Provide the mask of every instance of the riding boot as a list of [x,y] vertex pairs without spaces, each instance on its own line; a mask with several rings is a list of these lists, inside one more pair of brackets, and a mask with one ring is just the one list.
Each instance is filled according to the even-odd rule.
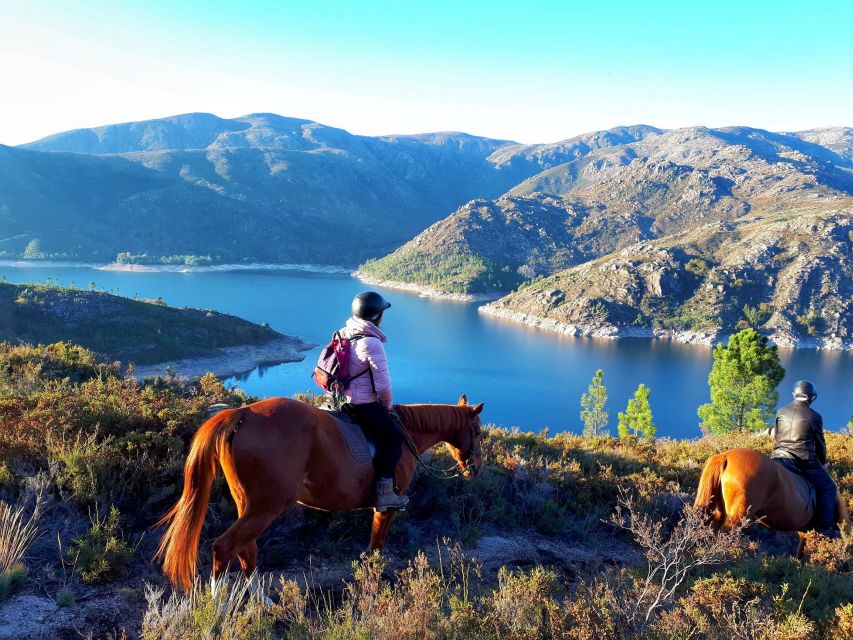
[[392,509],[403,510],[409,502],[409,497],[398,495],[394,492],[394,482],[392,478],[378,478],[376,484],[376,494],[375,511],[382,512]]
[[840,530],[836,528],[832,528],[830,529],[826,529],[818,530],[818,533],[826,537],[833,539],[838,539],[842,537]]

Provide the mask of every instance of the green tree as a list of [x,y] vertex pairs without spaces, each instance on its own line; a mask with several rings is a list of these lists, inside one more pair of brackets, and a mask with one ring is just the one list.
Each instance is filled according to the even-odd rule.
[[741,431],[755,431],[765,428],[767,421],[771,419],[778,400],[776,388],[784,376],[784,370],[780,363],[776,347],[753,329],[748,328],[731,336],[726,347],[721,343],[716,346],[713,353],[714,362],[708,379],[711,402],[699,407],[698,412],[703,430],[718,433]]
[[650,389],[641,383],[634,394],[634,398],[629,400],[625,412],[618,412],[618,429],[619,437],[624,439],[630,436],[639,436],[652,439],[656,436],[656,426],[653,421],[652,411],[648,401]]
[[598,369],[595,374],[587,392],[582,395],[580,416],[584,424],[583,436],[594,436],[601,435],[607,431],[609,419],[609,413],[605,408],[608,397],[607,390],[603,383],[604,370]]
[[770,316],[770,306],[766,303],[761,303],[754,307],[747,305],[743,306],[743,314],[747,324],[751,327],[756,329],[765,323]]

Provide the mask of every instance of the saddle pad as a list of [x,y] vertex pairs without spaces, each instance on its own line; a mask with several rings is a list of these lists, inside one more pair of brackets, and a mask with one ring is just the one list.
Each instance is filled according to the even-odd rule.
[[814,487],[800,474],[792,474],[798,495],[808,509],[814,511],[816,504],[816,495]]
[[807,479],[799,473],[793,470],[792,466],[790,466],[776,459],[772,459],[778,464],[788,471],[791,477],[798,496],[807,509],[814,511],[816,504],[816,495],[814,487],[809,483]]
[[353,458],[357,463],[372,466],[375,453],[375,444],[368,439],[363,430],[348,414],[338,411],[327,411],[336,421],[346,443],[350,453]]

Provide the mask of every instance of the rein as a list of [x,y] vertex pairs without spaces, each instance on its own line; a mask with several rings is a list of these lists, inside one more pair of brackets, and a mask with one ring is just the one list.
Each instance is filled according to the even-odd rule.
[[464,462],[464,468],[457,463],[453,468],[438,468],[428,465],[424,462],[413,441],[409,432],[398,413],[395,411],[392,413],[404,438],[407,446],[414,456],[418,464],[431,476],[441,480],[449,480],[463,476],[465,469],[470,463],[473,457],[474,445],[476,434],[474,426],[474,421],[476,417],[469,423],[469,428],[471,432],[471,451],[468,457]]

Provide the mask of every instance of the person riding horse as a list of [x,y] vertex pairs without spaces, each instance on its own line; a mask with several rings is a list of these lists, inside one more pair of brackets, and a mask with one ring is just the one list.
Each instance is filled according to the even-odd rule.
[[793,391],[794,401],[778,410],[775,420],[775,444],[771,456],[776,461],[795,473],[802,474],[814,487],[816,492],[815,527],[821,534],[831,537],[841,536],[834,523],[837,487],[826,470],[827,455],[822,416],[810,407],[817,397],[813,383],[806,381],[797,381]]
[[356,339],[350,353],[350,371],[354,373],[349,387],[343,391],[348,402],[342,407],[362,428],[375,445],[374,467],[376,475],[376,499],[374,507],[379,513],[391,509],[403,509],[409,502],[408,498],[395,492],[394,474],[402,453],[403,436],[395,419],[390,412],[392,405],[392,390],[390,374],[383,344],[387,341],[387,336],[379,329],[384,313],[391,306],[379,293],[368,291],[357,294],[351,304],[351,316],[339,333],[345,338]]

